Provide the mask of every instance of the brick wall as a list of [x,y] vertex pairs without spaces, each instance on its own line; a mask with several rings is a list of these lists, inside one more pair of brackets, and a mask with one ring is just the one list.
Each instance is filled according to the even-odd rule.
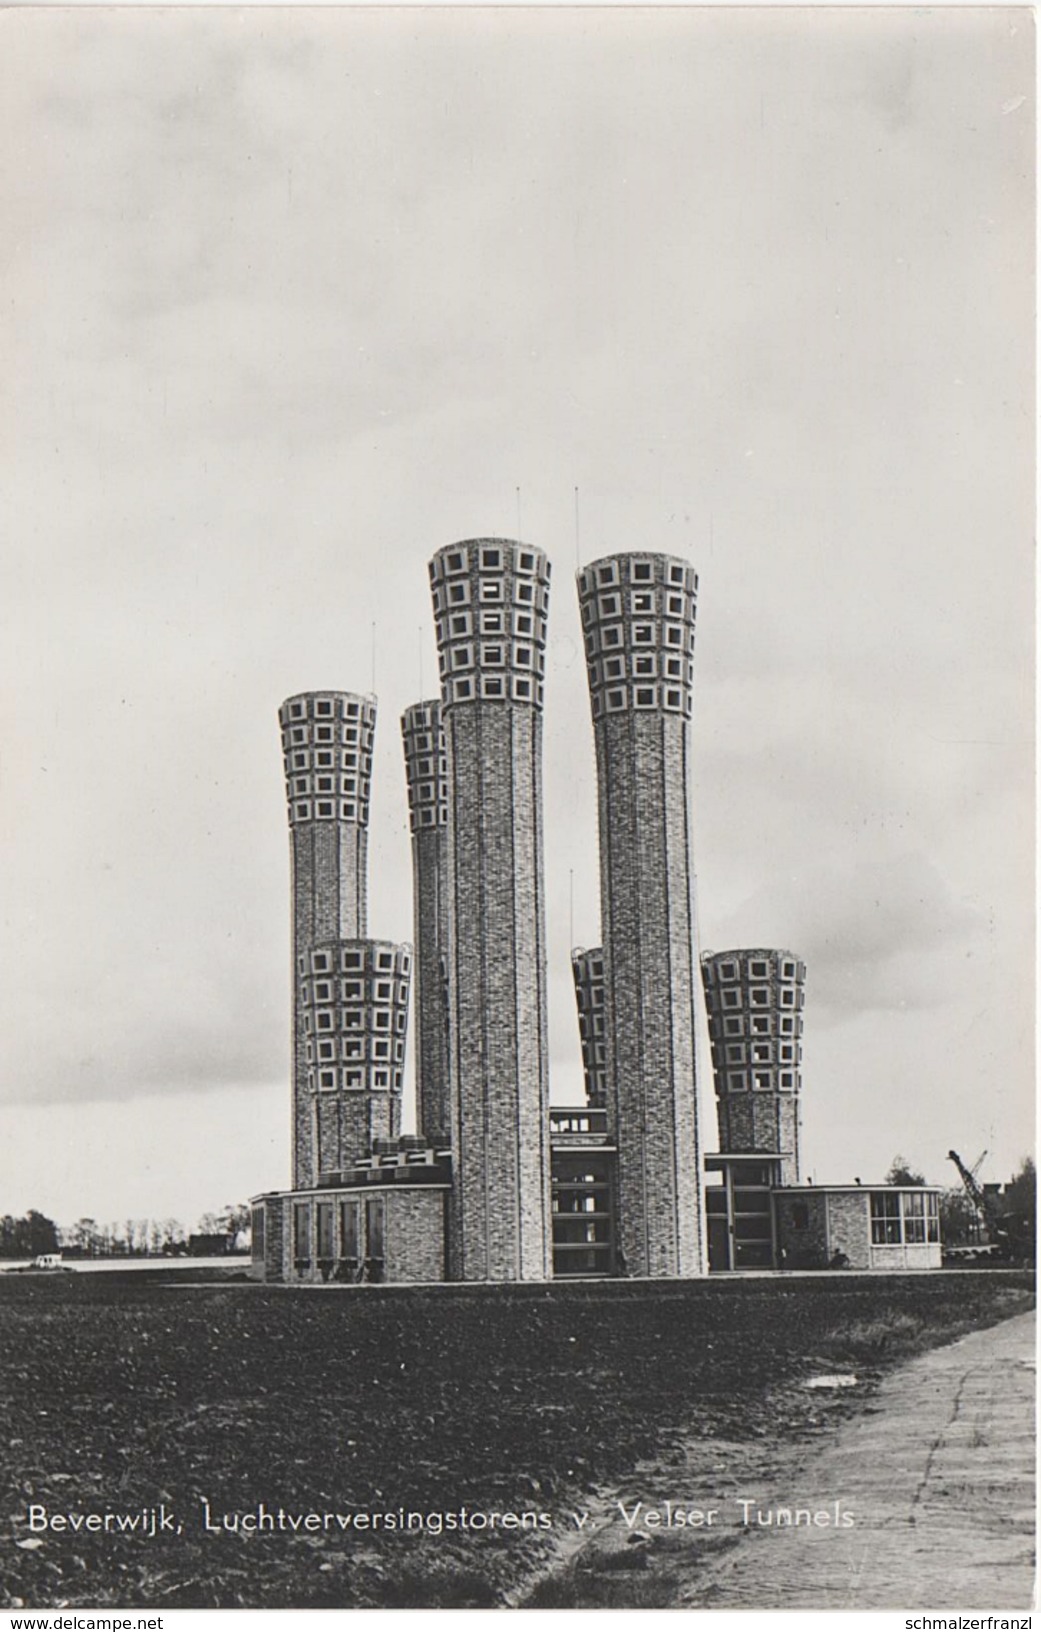
[[779,1193],[775,1197],[779,1249],[783,1255],[780,1261],[788,1269],[826,1269],[829,1256],[828,1244],[827,1199],[823,1192],[817,1193],[807,1189],[796,1196]]
[[449,1034],[453,1164],[449,1273],[460,1280],[520,1280],[549,1278],[551,1238],[541,762],[541,711],[549,568],[542,553],[508,540],[485,539],[443,548],[430,565],[440,664],[447,768],[447,866]]
[[[324,1188],[318,1192],[297,1192],[264,1198],[266,1225],[264,1279],[317,1285],[344,1279],[345,1256],[350,1249],[357,1253],[350,1261],[356,1269],[371,1248],[366,1231],[367,1208],[371,1202],[383,1210],[383,1281],[388,1282],[439,1282],[445,1280],[447,1185],[416,1186],[369,1184],[362,1187]],[[296,1207],[304,1207],[308,1220],[307,1238],[309,1245],[306,1266],[298,1270],[294,1255],[293,1218]],[[331,1252],[323,1259],[318,1254],[317,1209],[331,1209]],[[352,1249],[345,1240],[342,1206],[346,1202],[357,1211],[358,1235]]]
[[415,1281],[427,1282],[442,1281],[446,1278],[446,1191],[430,1188],[388,1193],[386,1226],[387,1280],[396,1282]]
[[445,972],[447,953],[446,841],[447,821],[447,764],[440,701],[426,701],[411,706],[401,717],[412,833],[415,1009],[415,1067],[418,1128],[433,1145],[443,1148],[451,1138],[451,1124]]
[[539,1279],[548,1277],[550,1232],[545,967],[539,773],[542,722],[536,713],[503,703],[452,709],[447,718],[450,795],[448,878],[451,926],[449,1001],[454,1116],[453,1278],[463,1279]]
[[262,1197],[256,1205],[264,1211],[264,1250],[262,1259],[258,1265],[262,1278],[267,1281],[278,1281],[284,1278],[285,1242],[284,1238],[285,1222],[285,1198],[281,1195]]
[[851,1269],[866,1269],[870,1267],[870,1236],[869,1192],[827,1192],[828,1252],[829,1259],[836,1251],[846,1254]]
[[682,1276],[704,1274],[703,1220],[697,1181],[700,1165],[695,1086],[695,981],[697,974],[692,891],[689,731],[695,580],[689,567],[667,556],[606,557],[578,574],[597,755],[604,974],[604,1046],[609,1115],[617,1147],[617,1235],[626,1273],[635,1276]]

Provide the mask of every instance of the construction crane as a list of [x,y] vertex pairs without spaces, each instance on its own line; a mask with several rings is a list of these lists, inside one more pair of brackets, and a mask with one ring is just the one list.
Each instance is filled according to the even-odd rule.
[[948,1157],[957,1168],[967,1195],[975,1210],[982,1228],[1000,1256],[1014,1262],[1020,1262],[1030,1254],[1029,1235],[1025,1220],[1015,1213],[1002,1213],[991,1196],[987,1195],[977,1181],[977,1176],[987,1152],[983,1152],[970,1170],[954,1149],[948,1151]]

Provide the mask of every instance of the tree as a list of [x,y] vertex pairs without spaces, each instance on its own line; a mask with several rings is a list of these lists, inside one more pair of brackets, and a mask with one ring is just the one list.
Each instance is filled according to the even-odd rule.
[[885,1176],[884,1183],[901,1187],[926,1185],[925,1176],[910,1169],[903,1155],[897,1154],[894,1158],[889,1170]]
[[941,1238],[945,1246],[976,1246],[981,1242],[981,1227],[976,1209],[965,1193],[964,1189],[958,1186],[944,1190],[939,1199],[939,1211]]
[[82,1255],[92,1257],[96,1255],[99,1241],[97,1225],[93,1218],[84,1217],[78,1220],[72,1228],[73,1245]]
[[0,1220],[0,1257],[34,1257],[40,1254],[57,1251],[59,1247],[57,1226],[47,1217],[35,1209],[30,1209],[22,1219],[5,1214]]
[[199,1220],[197,1228],[200,1235],[225,1236],[227,1245],[225,1250],[232,1252],[240,1249],[241,1238],[249,1232],[251,1225],[251,1210],[247,1204],[225,1205],[219,1214],[210,1212],[203,1215]]
[[230,1250],[235,1250],[240,1244],[240,1238],[250,1231],[252,1219],[251,1209],[245,1203],[225,1207],[222,1216],[223,1226],[229,1238]]
[[1023,1159],[1019,1170],[1005,1188],[1002,1198],[1002,1211],[1014,1220],[1013,1229],[1015,1238],[1024,1250],[1032,1253],[1036,1235],[1037,1183],[1036,1167],[1032,1159],[1028,1156]]
[[33,1256],[59,1251],[57,1228],[53,1221],[34,1209],[30,1209],[26,1216],[28,1253]]

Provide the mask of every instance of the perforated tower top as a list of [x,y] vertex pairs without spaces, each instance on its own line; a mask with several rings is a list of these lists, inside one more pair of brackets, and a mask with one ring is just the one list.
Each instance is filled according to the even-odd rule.
[[591,563],[577,575],[593,720],[618,712],[663,710],[690,718],[692,710],[694,631],[698,580],[693,568],[680,560],[656,553],[608,557]]
[[475,701],[493,701],[542,706],[550,566],[544,553],[530,546],[505,539],[490,538],[465,541],[439,550],[429,565],[442,686],[442,699],[446,708]]

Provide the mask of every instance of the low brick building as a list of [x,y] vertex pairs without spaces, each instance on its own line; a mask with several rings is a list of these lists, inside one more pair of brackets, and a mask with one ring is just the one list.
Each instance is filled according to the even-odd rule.
[[843,1268],[873,1271],[940,1268],[939,1187],[852,1186],[780,1187],[774,1194],[779,1258],[778,1267],[794,1269]]

